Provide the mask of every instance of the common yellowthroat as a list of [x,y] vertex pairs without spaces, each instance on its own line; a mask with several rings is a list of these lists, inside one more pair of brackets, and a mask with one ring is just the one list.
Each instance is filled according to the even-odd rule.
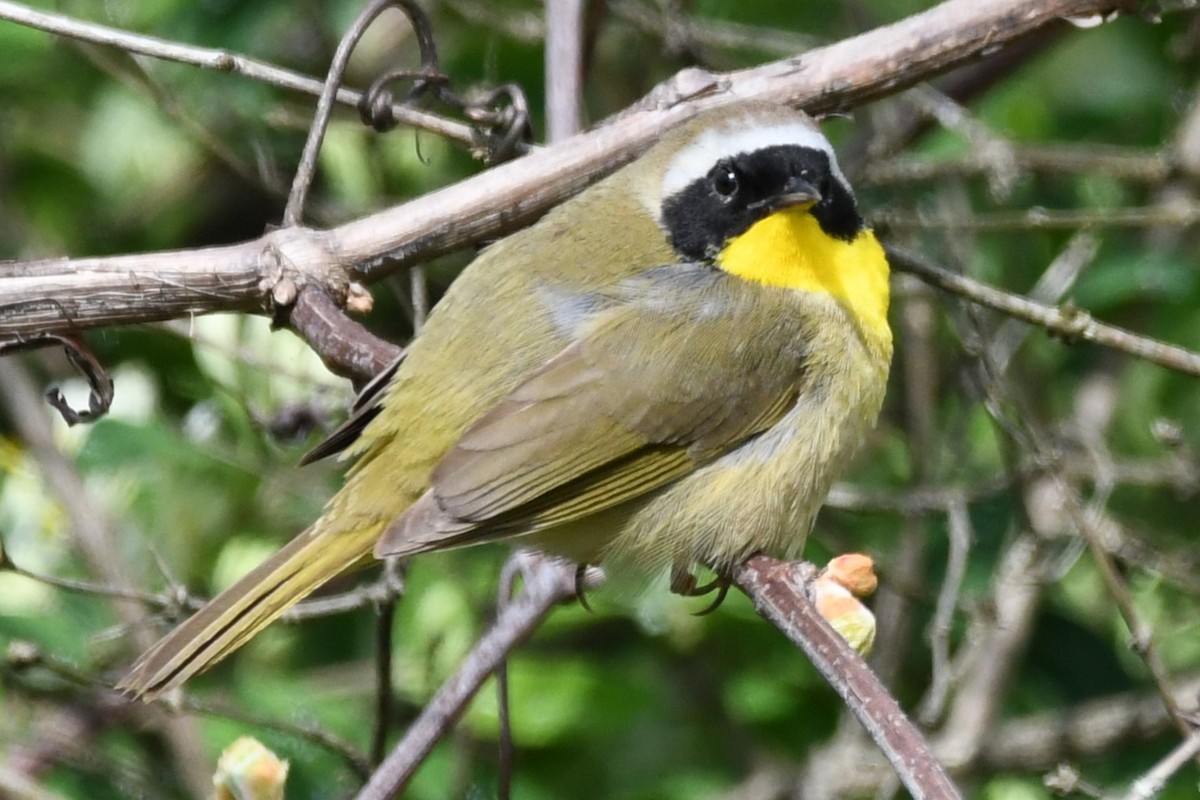
[[315,455],[343,451],[354,460],[344,485],[312,526],[166,636],[139,659],[121,686],[150,698],[222,659],[324,581],[369,557],[403,556],[506,538],[587,564],[613,561],[647,572],[702,563],[722,574],[756,551],[797,557],[829,488],[874,423],[882,402],[893,345],[888,324],[888,266],[826,139],[808,116],[776,105],[748,104],[706,113],[668,133],[642,157],[557,208],[531,227],[489,247],[458,277],[394,371]]

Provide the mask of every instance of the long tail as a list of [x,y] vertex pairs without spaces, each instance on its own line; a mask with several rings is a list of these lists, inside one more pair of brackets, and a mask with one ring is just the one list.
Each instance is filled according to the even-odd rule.
[[180,684],[224,658],[320,585],[370,554],[383,526],[374,525],[358,530],[324,533],[315,527],[306,530],[228,589],[215,598],[145,652],[118,684],[118,688],[148,700]]

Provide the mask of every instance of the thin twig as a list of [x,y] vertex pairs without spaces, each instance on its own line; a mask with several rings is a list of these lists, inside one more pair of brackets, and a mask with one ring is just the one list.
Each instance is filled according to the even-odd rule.
[[[976,62],[956,70],[943,78],[937,79],[937,84],[943,94],[961,104],[968,104],[973,100],[982,96],[1002,81],[1076,31],[1072,26],[1061,19],[1031,31],[1027,35],[1001,46]],[[919,113],[914,104],[902,103],[898,113],[887,114],[887,110],[879,109],[887,116],[874,124],[870,140],[849,151],[844,162],[851,170],[852,179],[857,180],[856,165],[871,160],[876,160],[899,152],[928,132],[935,124],[928,114]]]
[[[1030,300],[1046,304],[1054,304],[1060,302],[1074,284],[1085,268],[1094,260],[1100,245],[1099,239],[1089,231],[1082,231],[1075,234],[1050,264],[1027,294]],[[1000,373],[1006,372],[1010,361],[1032,329],[1017,319],[1008,319],[997,328],[988,345],[991,357]]]
[[367,6],[361,11],[340,41],[328,71],[300,160],[294,176],[282,222],[284,227],[293,227],[300,224],[308,190],[315,175],[317,158],[331,117],[334,102],[350,57],[365,31],[385,9],[399,5],[393,0],[370,0]]
[[35,778],[12,769],[0,762],[0,795],[18,800],[66,800],[66,796],[41,785]]
[[398,559],[390,558],[385,561],[380,582],[386,588],[386,594],[377,604],[375,675],[376,701],[375,727],[372,737],[370,757],[372,764],[377,765],[383,760],[388,735],[392,725],[395,704],[392,683],[392,632],[397,600],[404,592],[403,564]]
[[[239,722],[282,733],[313,743],[340,757],[364,781],[370,773],[370,765],[366,758],[351,745],[338,737],[314,726],[285,722],[249,713],[239,708],[221,708],[198,701],[186,693],[180,693],[169,702],[163,701],[155,704],[156,709],[176,714],[180,711]],[[74,686],[106,690],[109,696],[120,699],[124,704],[141,710],[145,707],[129,699],[92,673],[49,655],[30,642],[15,641],[10,643],[4,654],[4,660],[0,666],[16,674],[40,668]],[[202,765],[204,760],[196,756],[197,764]]]
[[670,12],[678,10],[674,4],[645,3],[634,0],[608,0],[613,16],[659,37],[669,50],[693,50],[695,44],[716,50],[747,49],[780,55],[795,55],[811,49],[820,41],[815,37],[771,27],[753,25],[714,18],[690,18]]
[[[494,672],[496,683],[499,750],[499,762],[497,792],[498,800],[510,800],[515,764],[515,751],[512,734],[507,663],[507,659],[502,659]],[[515,594],[517,580],[521,573],[521,566],[524,556],[519,551],[506,561],[502,569],[499,583],[497,608],[500,614],[512,600]]]
[[1073,230],[1086,227],[1189,227],[1200,223],[1200,204],[1180,203],[1141,207],[1074,209],[1055,209],[1035,208],[1024,210],[987,212],[958,216],[939,214],[912,214],[890,210],[882,211],[872,215],[871,223],[878,228],[897,231],[938,229],[952,231],[993,232],[1019,230]]
[[[177,604],[177,599],[165,593],[154,593],[125,587],[99,583],[92,581],[58,577],[30,570],[13,562],[7,553],[0,552],[0,569],[52,587],[85,594],[133,601],[152,607],[166,607]],[[196,611],[203,603],[189,598],[184,607]]]
[[[1051,439],[1038,423],[1006,379],[997,369],[986,348],[978,348],[976,354],[990,402],[988,411],[1020,445],[1023,452],[1031,453],[1047,468],[1044,480],[1049,482],[1072,525],[1086,544],[1106,591],[1113,600],[1122,619],[1131,634],[1131,648],[1143,661],[1169,715],[1182,736],[1188,737],[1193,731],[1175,701],[1169,683],[1169,677],[1153,640],[1153,632],[1137,612],[1128,588],[1119,574],[1098,530],[1084,508],[1077,491],[1068,481],[1058,453],[1049,443]],[[977,318],[971,314],[975,307],[967,306],[969,322],[976,337],[981,327]],[[1003,413],[1005,406],[1015,410],[1010,416]]]
[[[1160,150],[1154,149],[1072,143],[1012,146],[1012,165],[1018,172],[1102,174],[1115,178],[1154,185],[1165,181],[1171,173],[1173,165],[1169,155]],[[960,158],[953,159],[908,155],[870,163],[865,169],[859,182],[863,185],[887,185],[896,183],[930,181],[950,177],[966,177],[986,174],[994,168],[994,161],[979,153],[972,151]]]
[[[133,601],[158,609],[168,609],[174,612],[167,616],[176,616],[180,610],[192,612],[201,609],[208,600],[192,594],[181,586],[175,586],[170,591],[157,593],[111,586],[90,581],[65,578],[32,571],[13,562],[10,556],[0,548],[0,569],[43,584],[70,591]],[[367,607],[380,605],[396,595],[395,579],[385,573],[377,580],[341,593],[303,601],[290,608],[280,616],[280,622],[295,623],[346,613]]]
[[1054,307],[1035,302],[1025,297],[1004,291],[952,272],[917,254],[890,246],[887,250],[890,263],[898,270],[912,274],[941,289],[987,307],[1040,326],[1069,341],[1079,339],[1114,349],[1189,375],[1200,377],[1200,354],[1183,348],[1097,321],[1085,311],[1071,307]]
[[[1012,487],[1015,479],[1031,477],[1044,471],[1044,466],[1031,457],[1016,466],[1016,472],[999,472],[987,477],[974,479],[970,484],[954,482],[896,491],[864,487],[841,482],[834,485],[826,502],[826,506],[846,511],[897,514],[904,516],[939,514],[960,494],[971,504],[995,497]],[[1114,480],[1118,485],[1134,486],[1167,487],[1183,496],[1190,496],[1200,491],[1200,466],[1193,457],[1182,454],[1172,454],[1163,458],[1149,459],[1130,459],[1114,465]],[[1074,480],[1095,481],[1095,464],[1088,458],[1068,457],[1061,464],[1067,476]]]
[[1061,763],[1043,777],[1043,785],[1057,796],[1089,798],[1091,800],[1111,800],[1101,788],[1085,779],[1079,771],[1072,764]]
[[[1173,725],[1156,692],[1130,691],[1098,697],[1068,708],[1043,711],[1005,721],[992,729],[980,753],[979,764],[990,771],[1001,772],[1049,769],[1059,762],[1072,759],[1093,760],[1132,744],[1157,738],[1173,730]],[[1179,678],[1174,688],[1176,702],[1195,711],[1200,690],[1200,675],[1192,674]]]
[[1200,755],[1200,730],[1194,730],[1191,734],[1143,776],[1134,781],[1130,789],[1124,796],[1123,800],[1150,800],[1161,793],[1172,776],[1191,760]]
[[[114,47],[127,52],[224,72],[239,74],[263,83],[319,97],[323,89],[323,81],[225,50],[186,45],[89,22],[84,22],[67,16],[34,9],[10,0],[0,0],[0,18],[36,29],[82,41]],[[398,104],[391,111],[404,124],[440,135],[469,147],[474,146],[476,136],[471,126]],[[340,88],[336,94],[337,101],[346,107],[357,108],[362,93]]]
[[429,311],[428,273],[423,265],[417,265],[410,270],[410,293],[413,333],[414,337],[418,335],[425,324]]
[[[181,695],[178,703],[179,711],[231,721],[285,734],[316,745],[337,756],[361,780],[367,780],[371,774],[372,762],[352,744],[338,736],[315,725],[285,721],[250,713],[240,707],[218,706],[207,704],[186,693]],[[169,702],[156,702],[161,706],[170,706]]]
[[807,588],[813,569],[808,565],[809,577],[802,575],[805,565],[782,562],[762,556],[753,556],[735,571],[733,578],[736,585],[751,598],[757,611],[778,628],[800,648],[858,718],[892,765],[898,777],[916,800],[940,800],[962,797],[933,756],[923,738],[891,696],[854,650],[820,616],[808,597]]
[[958,606],[973,534],[966,499],[960,496],[946,506],[946,517],[949,536],[949,552],[945,574],[935,607],[934,616],[929,626],[928,633],[932,655],[932,672],[930,686],[919,713],[922,724],[931,725],[942,716],[952,683],[950,656],[950,639],[955,610]]
[[[1027,773],[1048,770],[1067,760],[1093,761],[1126,750],[1132,745],[1153,740],[1172,730],[1173,726],[1157,694],[1140,691],[1128,691],[1099,697],[1065,708],[1037,712],[998,722],[986,728],[973,775],[979,781],[993,774]],[[835,782],[824,795],[813,792],[810,784],[797,782],[795,765],[780,765],[782,791],[766,795],[751,794],[745,797],[845,797],[878,796],[881,777],[889,770],[878,750],[871,748],[854,752],[849,760],[841,762],[845,767],[834,775]],[[1194,673],[1178,679],[1174,692],[1177,702],[1195,707],[1200,685],[1200,676]],[[934,753],[942,763],[951,763],[958,748],[944,737],[939,737],[932,743]]]
[[[116,589],[132,586],[128,567],[120,558],[116,532],[107,512],[97,500],[72,461],[65,457],[56,445],[50,419],[28,372],[17,358],[0,359],[0,392],[15,428],[42,469],[45,482],[62,505],[74,540],[91,572],[99,577],[101,584]],[[202,791],[208,780],[204,770],[198,769],[200,744],[196,727],[185,720],[161,720],[164,737],[173,755],[182,765],[181,777],[192,791]],[[140,647],[148,647],[152,640],[151,632],[141,624],[147,619],[144,610],[138,603],[126,601],[114,592],[108,595],[114,599],[113,609],[118,619],[135,632],[135,640]]]
[[956,656],[954,669],[961,677],[937,738],[938,752],[956,769],[968,768],[975,760],[993,728],[1003,695],[1008,686],[1032,629],[1042,587],[1037,568],[1046,551],[1047,544],[1036,536],[1025,534],[1017,537],[1003,554],[992,581],[986,611],[976,616],[965,638],[967,645]]
[[[899,365],[903,377],[905,441],[913,468],[913,479],[918,491],[928,485],[936,470],[937,437],[936,411],[940,384],[935,336],[935,293],[912,276],[898,276],[897,284],[907,283],[921,290],[908,292],[897,298],[898,313]],[[914,508],[902,520],[897,545],[889,564],[889,579],[876,595],[877,637],[870,661],[885,685],[893,685],[912,642],[913,609],[911,599],[900,587],[920,585],[925,565],[924,555],[929,542],[929,523],[922,512]],[[821,770],[821,765],[810,757],[809,768]]]
[[401,792],[437,741],[448,731],[477,691],[511,650],[534,631],[542,619],[556,603],[575,597],[574,566],[529,553],[522,593],[501,612],[493,626],[479,639],[457,672],[444,683],[358,795],[355,800],[387,800]]
[[392,718],[394,705],[391,680],[392,650],[392,630],[396,607],[395,600],[383,604],[379,607],[376,620],[375,663],[375,723],[371,741],[370,758],[372,764],[378,765],[383,759]]
[[927,84],[914,87],[905,96],[914,102],[922,113],[936,120],[942,128],[956,133],[967,140],[972,152],[987,165],[985,173],[993,196],[1004,197],[1009,195],[1018,175],[1012,144],[992,130],[955,99]]
[[584,0],[545,0],[546,40],[544,63],[545,67],[547,142],[557,142],[578,133],[582,126],[581,108],[583,73],[583,28]]
[[[77,50],[96,67],[137,92],[146,94],[150,103],[163,113],[195,142],[249,186],[257,186],[268,196],[282,198],[286,197],[286,189],[277,172],[262,164],[256,166],[240,156],[235,148],[221,139],[219,133],[195,115],[196,109],[183,100],[184,96],[176,87],[168,85],[140,59],[129,58],[126,51],[101,47],[92,47],[86,42],[71,40]],[[265,156],[260,150],[258,156],[265,160]]]
[[475,0],[442,0],[441,5],[472,25],[496,32],[506,37],[525,44],[540,44],[545,38],[545,25],[543,15],[530,7],[513,7],[487,3],[480,3]]
[[[1106,590],[1116,604],[1119,613],[1131,635],[1130,647],[1143,661],[1178,731],[1185,737],[1191,735],[1192,727],[1183,716],[1170,689],[1170,679],[1153,640],[1153,630],[1143,621],[1134,604],[1130,592],[1103,543],[1100,534],[1081,505],[1077,494],[1058,470],[1054,470],[1051,474],[1062,494],[1066,511],[1077,530],[1086,542]],[[1039,444],[1040,453],[1052,466],[1058,458],[1050,449]]]

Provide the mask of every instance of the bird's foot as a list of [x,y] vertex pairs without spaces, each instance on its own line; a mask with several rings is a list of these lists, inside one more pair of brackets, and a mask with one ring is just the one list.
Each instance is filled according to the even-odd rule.
[[574,577],[574,587],[576,597],[581,607],[590,613],[595,613],[587,598],[586,591],[586,576],[589,565],[585,562],[577,565]]
[[687,566],[680,564],[674,564],[671,569],[670,588],[673,593],[688,597],[697,597],[706,595],[716,590],[717,595],[711,604],[699,612],[695,612],[695,616],[705,616],[716,610],[723,602],[727,596],[731,581],[727,576],[719,575],[704,585],[699,585],[696,578]]

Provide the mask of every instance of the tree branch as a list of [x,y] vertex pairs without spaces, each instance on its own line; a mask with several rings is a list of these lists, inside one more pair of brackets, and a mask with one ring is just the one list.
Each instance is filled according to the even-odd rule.
[[782,562],[762,556],[753,556],[734,572],[734,583],[753,600],[757,611],[776,626],[801,649],[825,679],[837,692],[866,729],[890,762],[902,782],[916,800],[934,800],[960,798],[960,794],[931,753],[923,738],[875,675],[844,639],[834,631],[819,614],[807,595],[808,579],[801,573],[805,565]]
[[575,596],[575,569],[571,565],[526,551],[523,590],[512,602],[504,607],[495,623],[478,641],[459,669],[439,690],[427,704],[402,739],[375,772],[355,800],[383,800],[397,796],[436,743],[456,721],[470,700],[511,650],[532,633],[553,606]]
[[[114,47],[126,52],[244,76],[263,83],[319,97],[324,81],[226,50],[186,45],[31,8],[8,0],[0,0],[0,18],[29,27],[81,41]],[[403,105],[394,105],[393,110],[394,117],[404,124],[435,133],[468,146],[476,145],[476,136],[471,126]],[[356,109],[362,93],[343,88],[338,90],[336,100],[344,106]]]
[[1087,311],[1069,306],[1053,307],[987,285],[945,269],[916,254],[890,246],[888,252],[889,261],[896,269],[913,274],[938,288],[976,303],[1042,327],[1068,340],[1082,340],[1109,347],[1195,377],[1200,377],[1200,354],[1182,348],[1096,321]]
[[[1034,4],[1012,0],[949,0],[928,11],[803,55],[728,74],[686,70],[609,124],[415,200],[326,231],[298,228],[281,229],[240,245],[150,254],[0,264],[0,339],[45,332],[76,331],[107,325],[136,323],[218,311],[271,312],[289,307],[294,291],[275,297],[275,288],[286,278],[298,289],[314,283],[343,303],[355,278],[372,281],[417,262],[529,224],[548,209],[638,155],[664,131],[703,110],[749,99],[770,100],[822,113],[855,106],[971,60],[1061,18],[1106,13],[1118,7],[1118,0],[1047,0]],[[12,11],[13,4],[0,0],[0,10]]]

